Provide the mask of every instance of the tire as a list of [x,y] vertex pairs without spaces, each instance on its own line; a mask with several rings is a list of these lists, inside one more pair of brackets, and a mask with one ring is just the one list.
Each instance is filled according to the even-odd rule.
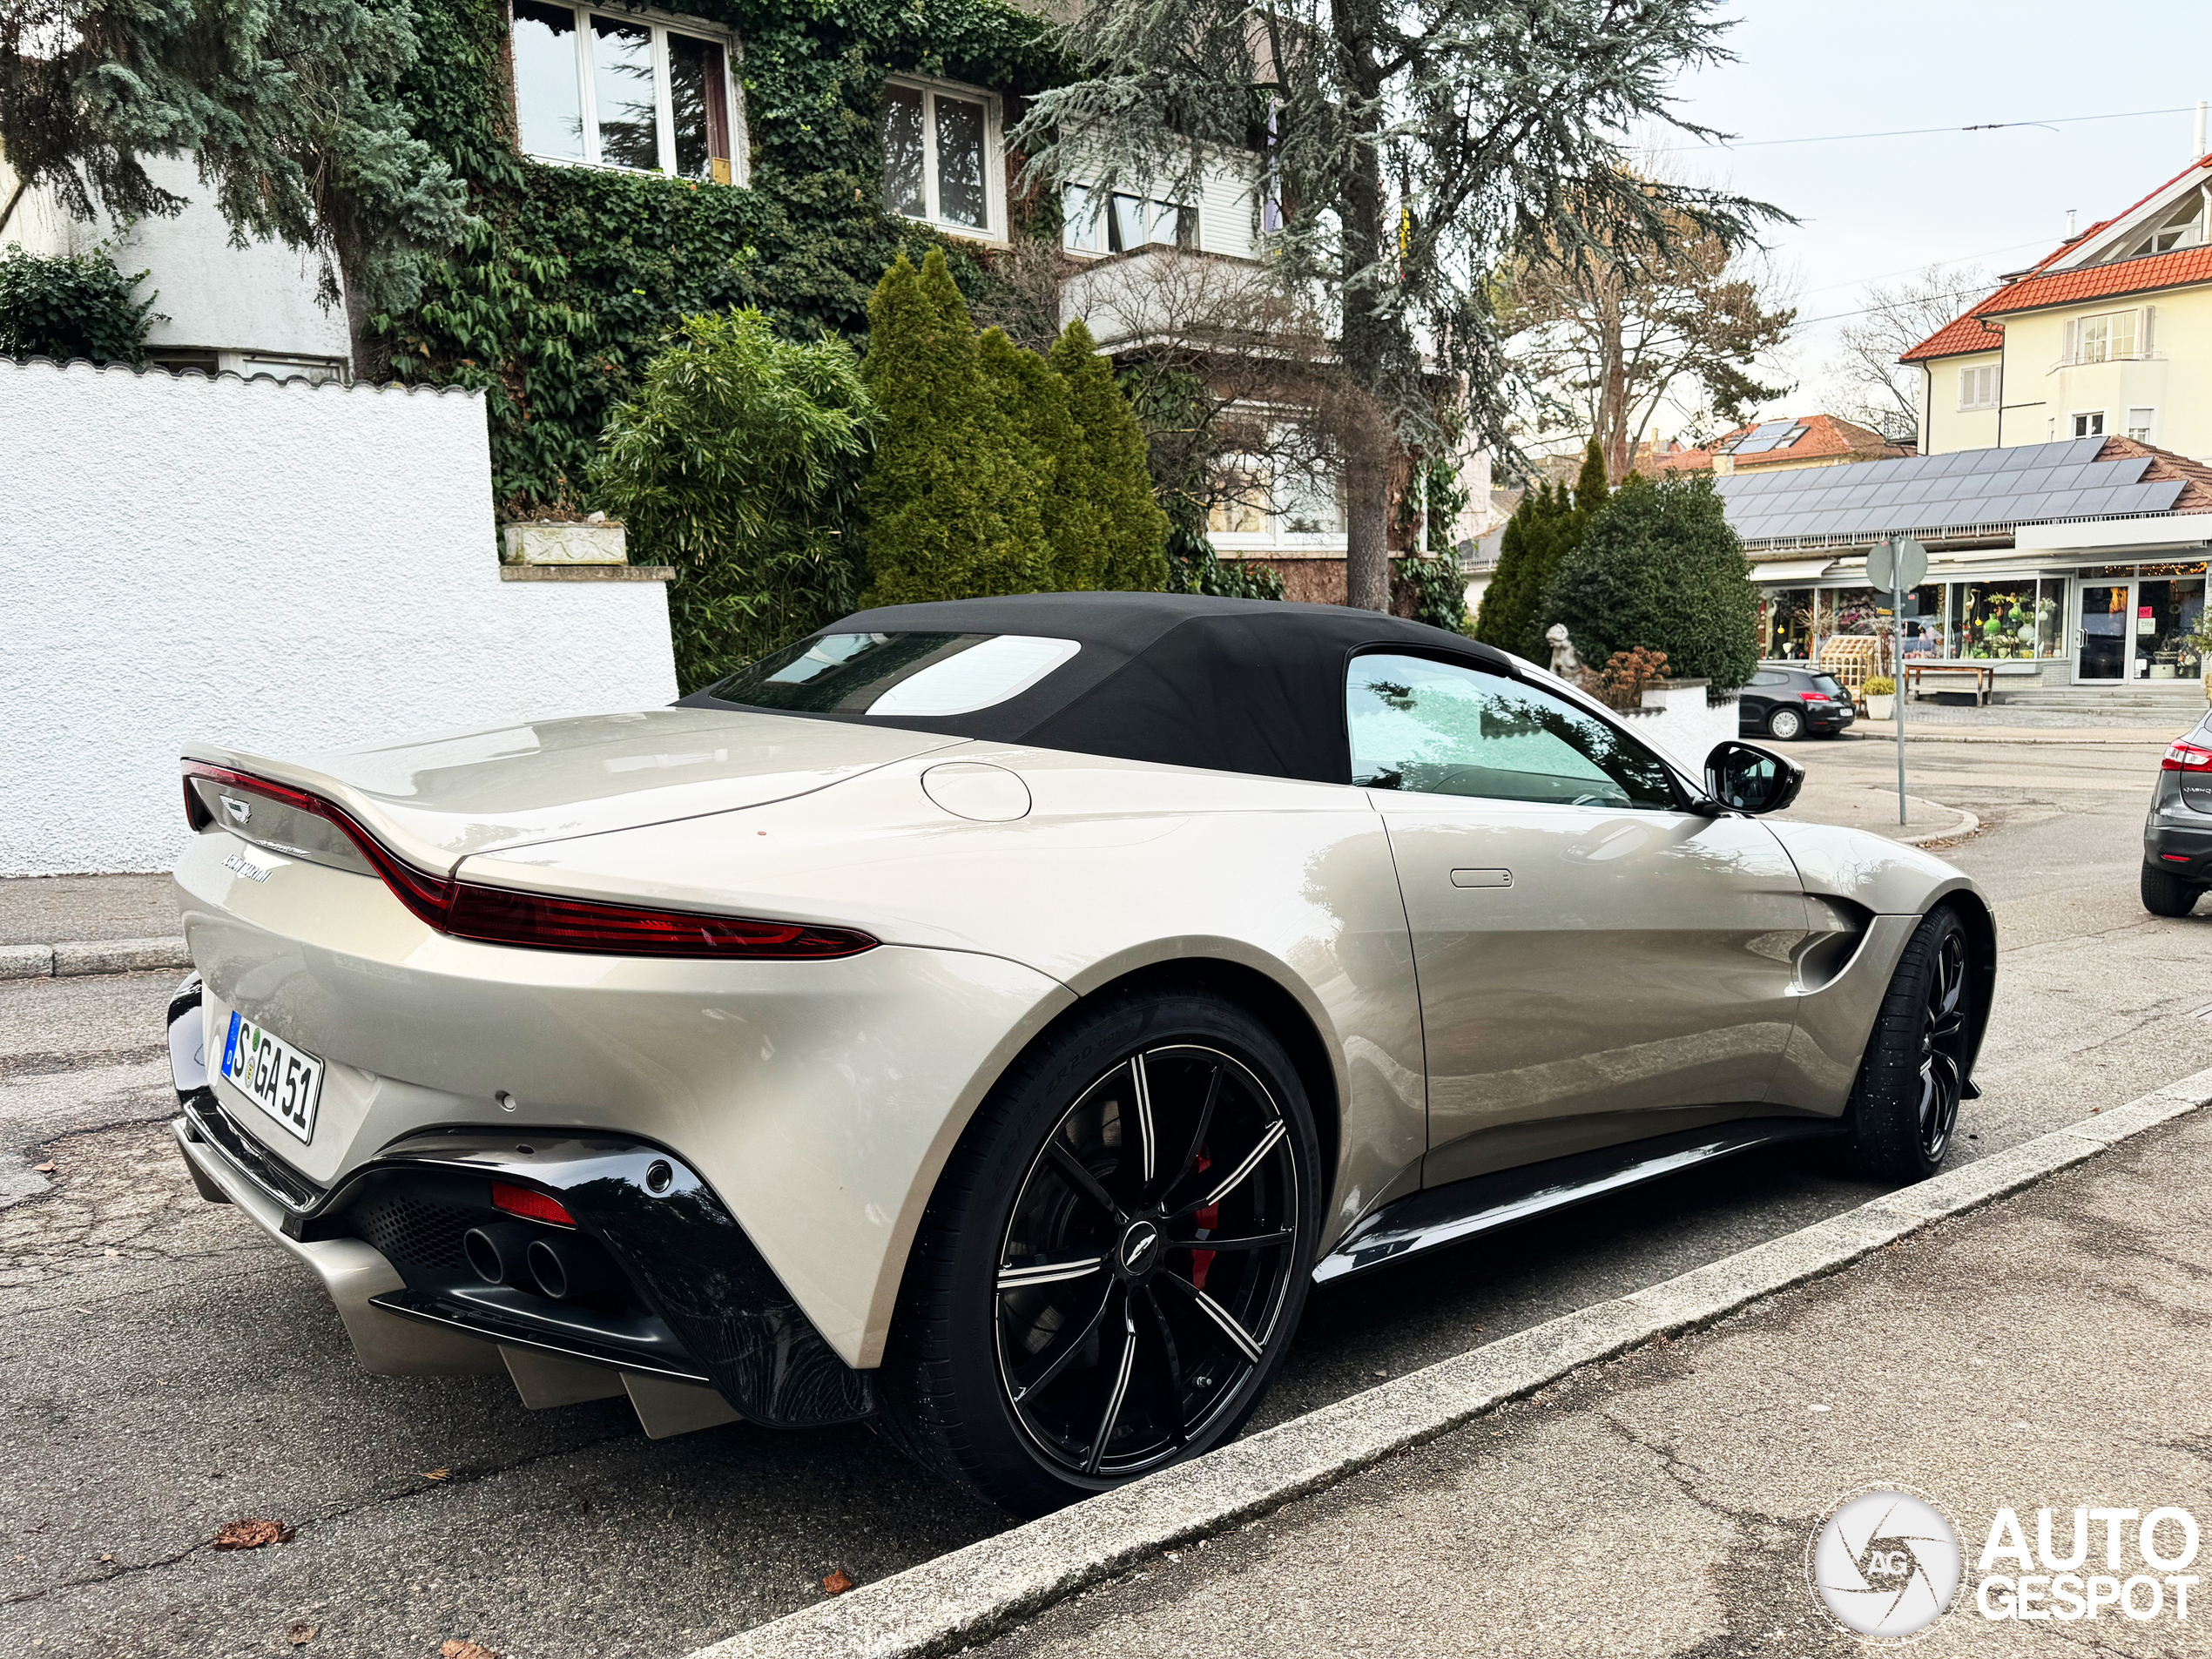
[[1767,735],[1779,741],[1796,741],[1803,736],[1805,724],[1804,717],[1798,711],[1778,706],[1770,713],[1767,722]]
[[1109,995],[1049,1031],[1003,1077],[964,1133],[925,1213],[903,1284],[881,1377],[886,1433],[938,1474],[1019,1514],[1036,1515],[1224,1443],[1249,1420],[1279,1369],[1305,1301],[1321,1217],[1318,1140],[1298,1069],[1268,1027],[1240,1006],[1193,986]]
[[2142,906],[2151,914],[2161,917],[2179,918],[2189,915],[2203,889],[2197,885],[2155,867],[2145,865],[2141,871],[2140,891]]
[[1926,1179],[1939,1169],[1950,1147],[1964,1090],[1967,1050],[1975,1024],[1973,946],[1956,913],[1945,907],[1925,918],[1900,957],[1870,1038],[1849,1108],[1852,1150],[1862,1169],[1883,1180],[1908,1183]]

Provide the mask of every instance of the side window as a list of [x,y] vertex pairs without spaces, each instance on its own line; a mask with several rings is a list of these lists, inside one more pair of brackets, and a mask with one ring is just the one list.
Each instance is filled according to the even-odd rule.
[[1770,671],[1756,672],[1749,683],[1753,687],[1768,687],[1780,685],[1787,683],[1787,676],[1783,673]]
[[1355,658],[1349,667],[1346,694],[1353,784],[1372,787],[1487,799],[1674,811],[1678,804],[1668,770],[1653,754],[1606,721],[1546,691],[1495,674],[1408,655],[1373,654]]

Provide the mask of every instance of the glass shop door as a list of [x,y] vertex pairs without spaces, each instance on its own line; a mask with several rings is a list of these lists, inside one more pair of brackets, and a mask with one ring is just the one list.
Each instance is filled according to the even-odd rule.
[[2129,678],[2136,618],[2134,583],[2128,580],[2083,582],[2078,589],[2076,647],[2074,678],[2076,683],[2119,681]]

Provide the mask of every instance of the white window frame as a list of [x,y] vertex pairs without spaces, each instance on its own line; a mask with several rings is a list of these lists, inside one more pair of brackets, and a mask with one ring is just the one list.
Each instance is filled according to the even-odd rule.
[[[2070,439],[2089,436],[2111,436],[2109,427],[2106,424],[2108,410],[2098,409],[2071,411],[2067,417],[2070,430],[2066,435]],[[2094,420],[2099,424],[2099,429],[2093,432],[2076,431],[2076,424]]]
[[[2135,441],[2153,444],[2156,443],[2157,412],[2155,406],[2134,406],[2128,408],[2122,428],[2123,435]],[[2139,415],[2144,417],[2141,424],[2141,437],[2137,435],[2138,423],[2134,418]]]
[[[562,0],[541,0],[544,3],[576,14],[576,61],[584,154],[583,158],[524,152],[533,159],[549,165],[578,166],[626,174],[680,178],[675,169],[675,144],[668,37],[672,34],[700,40],[721,48],[725,116],[729,128],[731,183],[743,185],[749,180],[749,140],[737,70],[740,46],[733,35],[704,21],[662,12],[604,10]],[[652,41],[658,167],[651,171],[601,160],[596,78],[591,57],[594,16],[648,27]],[[516,98],[520,99],[521,87],[514,83],[511,58],[509,73]]]
[[[1063,223],[1061,251],[1075,260],[1091,260],[1119,256],[1156,246],[1197,252],[1203,250],[1203,214],[1196,205],[1158,198],[1141,198],[1128,191],[1106,193],[1103,206],[1097,202],[1101,193],[1096,185],[1071,181],[1062,185]],[[1166,241],[1149,240],[1139,248],[1114,250],[1113,201],[1123,195],[1144,203],[1155,217],[1163,212],[1177,214],[1179,229],[1180,215],[1188,214],[1191,234],[1187,245],[1171,235]],[[1101,245],[1096,247],[1076,246],[1069,239],[1076,226],[1086,221]],[[1085,199],[1081,217],[1069,212],[1067,204],[1069,192],[1082,191]]]
[[[924,215],[901,215],[916,222],[927,224],[948,235],[994,246],[1006,246],[1005,155],[1002,133],[1001,98],[986,89],[960,83],[893,74],[885,78],[885,88],[900,87],[923,94],[922,148]],[[986,192],[986,226],[981,229],[940,217],[935,101],[940,92],[963,101],[981,103],[984,118],[984,179]],[[879,137],[882,117],[879,105]]]
[[[2138,360],[2149,354],[2150,307],[2118,307],[2071,319],[2065,324],[2066,347],[2063,361],[2069,366],[2092,366],[2102,363]],[[2127,350],[2114,350],[2114,322],[2125,318],[2129,325],[2124,335]],[[2103,339],[2096,342],[2097,354],[2092,356],[2091,326],[2103,324]]]
[[[1959,372],[1958,409],[1962,412],[1995,409],[1999,403],[2000,364],[1995,363],[1960,367]],[[1986,386],[1986,397],[1970,397],[1969,386],[1976,383]]]

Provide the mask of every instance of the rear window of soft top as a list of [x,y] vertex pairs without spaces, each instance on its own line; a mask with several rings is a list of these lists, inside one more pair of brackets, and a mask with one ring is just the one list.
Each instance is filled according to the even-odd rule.
[[1078,654],[1080,644],[1074,640],[1034,636],[916,631],[887,633],[834,633],[818,636],[765,656],[705,690],[719,701],[792,712],[859,714],[884,718],[931,718],[968,713],[1006,701],[1033,686]]

